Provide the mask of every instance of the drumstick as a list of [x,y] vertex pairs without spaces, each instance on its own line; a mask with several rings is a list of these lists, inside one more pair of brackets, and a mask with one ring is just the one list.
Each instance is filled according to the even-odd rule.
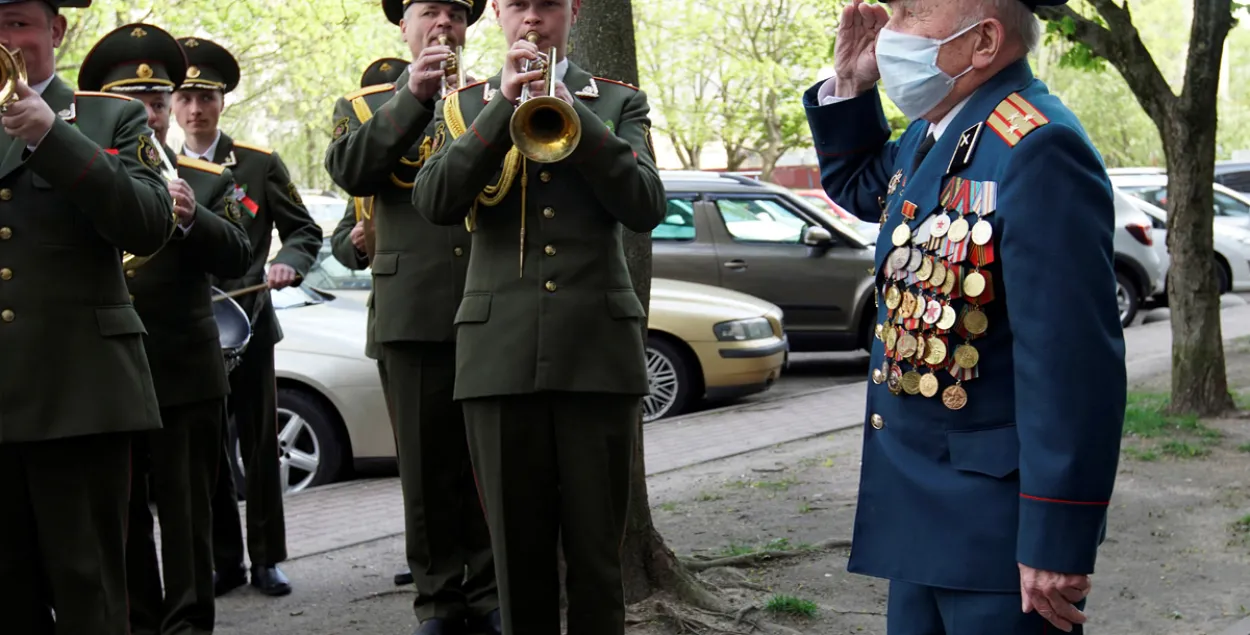
[[[268,283],[265,282],[218,295],[212,297],[212,302],[217,302],[227,298],[233,298],[248,294],[268,288]],[[302,276],[297,275],[295,279],[300,279]]]

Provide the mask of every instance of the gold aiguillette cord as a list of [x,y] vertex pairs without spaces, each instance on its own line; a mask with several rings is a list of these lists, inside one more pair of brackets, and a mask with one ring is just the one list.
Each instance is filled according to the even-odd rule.
[[526,237],[526,210],[527,188],[528,177],[527,172],[528,161],[523,159],[522,164],[521,187],[521,197],[520,210],[521,208],[520,233],[519,278],[523,277],[525,255]]

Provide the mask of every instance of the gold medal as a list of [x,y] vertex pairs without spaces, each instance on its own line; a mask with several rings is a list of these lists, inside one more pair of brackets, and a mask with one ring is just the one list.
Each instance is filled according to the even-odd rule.
[[920,390],[921,377],[920,374],[913,370],[905,373],[902,378],[902,388],[907,394],[912,395],[919,394]]
[[887,352],[893,352],[897,346],[898,338],[898,332],[896,328],[890,327],[885,332],[885,339],[884,341]]
[[931,366],[937,366],[941,365],[946,361],[947,355],[947,348],[944,342],[936,336],[929,338],[927,349],[928,348],[927,354],[924,361]]
[[920,268],[916,273],[917,278],[921,281],[929,281],[934,271],[934,262],[932,258],[926,257],[923,262]]
[[983,246],[987,244],[991,241],[993,234],[993,230],[992,226],[988,221],[981,219],[972,227],[971,234],[973,243],[979,246]]
[[942,331],[949,331],[957,322],[958,316],[953,307],[947,305],[942,308],[942,316],[937,325]]
[[954,357],[957,365],[965,370],[974,368],[979,363],[979,352],[971,344],[963,344],[955,349]]
[[935,261],[932,273],[928,280],[929,283],[932,287],[937,288],[942,287],[947,277],[948,272],[945,265],[939,261]]
[[985,291],[986,285],[985,277],[978,271],[973,271],[966,275],[963,282],[962,289],[966,298],[977,298]]
[[909,290],[903,294],[901,306],[901,314],[906,317],[910,317],[910,316],[914,310],[917,299]]
[[971,334],[976,335],[984,334],[987,330],[988,325],[988,321],[984,312],[977,308],[974,308],[964,315],[963,322],[964,329]]
[[929,373],[921,377],[919,386],[920,394],[927,398],[931,398],[937,395],[939,388],[939,382],[935,374]]
[[922,335],[917,338],[917,349],[914,358],[918,364],[923,362],[926,355],[927,338]]
[[909,333],[903,333],[898,342],[898,349],[900,354],[903,359],[907,359],[913,357],[916,351],[917,343],[915,336]]
[[968,398],[966,391],[960,385],[956,384],[949,387],[943,392],[942,399],[943,403],[948,409],[956,411],[960,410],[966,406]]
[[969,227],[968,222],[962,217],[958,217],[951,225],[948,231],[948,237],[951,242],[958,243],[962,242],[967,238],[969,231]]
[[954,270],[950,270],[942,287],[942,295],[950,296],[954,289],[958,277]]
[[901,247],[909,241],[911,237],[911,231],[908,225],[902,223],[893,230],[892,237],[893,244],[897,247]]
[[891,285],[885,293],[886,306],[892,310],[899,308],[902,301],[902,295],[897,287]]
[[917,296],[917,300],[913,309],[911,317],[914,319],[922,319],[927,306],[926,302],[922,296]]

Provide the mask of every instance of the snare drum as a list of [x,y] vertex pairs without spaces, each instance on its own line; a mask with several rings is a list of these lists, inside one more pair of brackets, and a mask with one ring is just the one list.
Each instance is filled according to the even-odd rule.
[[[227,372],[228,373],[238,366],[250,340],[252,333],[252,328],[247,315],[238,303],[231,298],[224,298],[218,301],[212,302],[213,309],[219,332],[219,337]],[[213,296],[222,295],[222,291],[214,287],[210,290]]]

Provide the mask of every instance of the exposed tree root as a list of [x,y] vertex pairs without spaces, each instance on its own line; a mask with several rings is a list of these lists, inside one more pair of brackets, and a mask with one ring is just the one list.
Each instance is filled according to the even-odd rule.
[[791,558],[825,550],[851,547],[851,541],[844,539],[831,539],[821,542],[808,549],[796,550],[767,550],[748,554],[712,559],[681,559],[681,563],[687,570],[695,572],[704,571],[714,568],[725,567],[755,566],[770,561]]

